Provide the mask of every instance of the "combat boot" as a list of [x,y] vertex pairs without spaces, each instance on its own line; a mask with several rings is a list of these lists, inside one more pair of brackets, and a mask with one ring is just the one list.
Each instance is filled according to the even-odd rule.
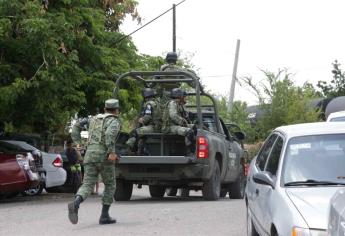
[[78,210],[81,203],[82,201],[83,203],[83,199],[80,195],[76,195],[74,201],[68,204],[68,215],[69,219],[72,224],[77,224],[78,222]]
[[111,218],[109,215],[109,211],[110,205],[102,205],[102,212],[99,220],[99,224],[111,224],[116,223],[116,219]]

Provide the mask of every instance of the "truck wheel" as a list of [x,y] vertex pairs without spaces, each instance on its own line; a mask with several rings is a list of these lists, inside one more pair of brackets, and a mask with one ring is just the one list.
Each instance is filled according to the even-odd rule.
[[165,193],[165,187],[161,186],[154,185],[150,185],[149,188],[150,194],[152,198],[163,198],[163,197]]
[[120,179],[117,179],[116,182],[116,188],[114,196],[115,201],[126,201],[130,200],[132,194],[133,188],[133,183],[131,182]]
[[244,197],[245,188],[246,184],[246,176],[245,176],[243,167],[241,167],[240,170],[240,174],[235,182],[231,184],[229,194],[229,198],[234,199],[243,199]]
[[220,192],[220,198],[222,198],[226,197],[227,193],[228,193],[228,189],[222,188]]
[[180,196],[183,197],[189,197],[189,193],[190,193],[189,189],[185,188],[181,188],[180,191]]
[[178,189],[174,187],[170,187],[172,188],[167,188],[165,191],[166,195],[169,196],[176,196],[177,192]]
[[203,198],[206,200],[218,200],[220,195],[221,184],[220,177],[220,169],[219,165],[217,161],[215,161],[212,175],[210,179],[204,183],[202,191],[203,195]]

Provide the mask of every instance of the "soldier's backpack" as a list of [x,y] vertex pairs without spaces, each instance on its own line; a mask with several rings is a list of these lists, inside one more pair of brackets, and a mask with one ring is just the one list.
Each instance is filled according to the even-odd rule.
[[112,114],[107,113],[105,114],[99,114],[95,116],[91,119],[89,130],[89,133],[88,144],[100,144],[104,143],[104,124],[107,118],[110,117],[116,117],[116,116]]

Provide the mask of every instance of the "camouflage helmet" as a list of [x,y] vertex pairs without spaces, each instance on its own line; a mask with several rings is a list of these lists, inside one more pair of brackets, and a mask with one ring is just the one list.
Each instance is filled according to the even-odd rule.
[[177,53],[175,52],[168,52],[166,56],[166,62],[168,63],[172,63],[176,64],[177,58]]
[[171,92],[170,97],[172,98],[176,98],[185,97],[187,93],[183,89],[177,88],[175,88],[171,90]]
[[105,101],[105,108],[108,109],[119,109],[119,101],[116,99],[109,99]]
[[142,93],[144,98],[148,98],[156,96],[156,91],[154,89],[150,88],[144,88],[143,92]]

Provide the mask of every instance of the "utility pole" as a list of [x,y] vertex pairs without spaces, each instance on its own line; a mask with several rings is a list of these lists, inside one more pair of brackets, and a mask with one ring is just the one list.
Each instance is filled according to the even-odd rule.
[[237,39],[236,51],[234,63],[232,78],[230,89],[229,99],[228,104],[228,112],[231,112],[233,105],[234,95],[235,89],[235,85],[237,78],[237,69],[239,53],[240,45],[240,41],[241,40]]
[[176,4],[173,4],[173,8],[172,6],[173,12],[173,52],[176,52]]

